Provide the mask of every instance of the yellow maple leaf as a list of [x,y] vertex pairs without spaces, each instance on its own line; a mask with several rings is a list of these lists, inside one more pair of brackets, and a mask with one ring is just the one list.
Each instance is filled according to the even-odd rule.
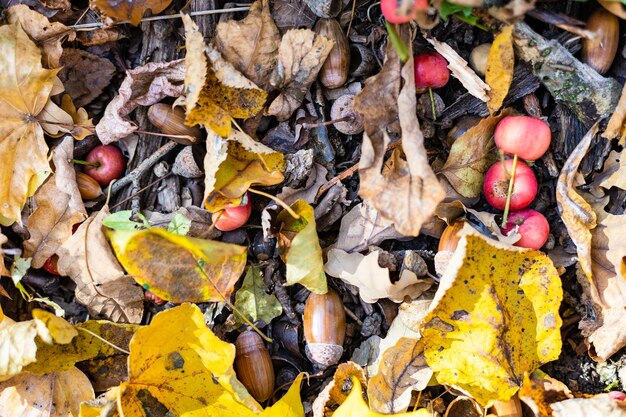
[[487,405],[496,400],[506,401],[519,390],[525,372],[532,372],[544,363],[557,359],[561,350],[561,344],[559,307],[562,299],[562,291],[560,278],[550,259],[542,252],[512,247],[471,233],[463,237],[444,274],[431,308],[422,325],[425,356],[438,381],[465,390],[482,405]]
[[513,29],[513,25],[509,25],[504,28],[501,33],[497,35],[490,49],[487,61],[485,79],[490,88],[489,95],[490,99],[486,103],[491,114],[500,109],[512,83],[514,70],[514,55],[512,35]]

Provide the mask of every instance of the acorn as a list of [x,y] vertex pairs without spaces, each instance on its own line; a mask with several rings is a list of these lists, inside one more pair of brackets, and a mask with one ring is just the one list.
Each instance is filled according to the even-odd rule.
[[83,200],[90,200],[98,198],[99,196],[103,194],[100,184],[94,179],[88,175],[82,172],[76,172],[76,180],[80,194]]
[[275,374],[271,358],[269,352],[265,346],[261,337],[255,331],[247,331],[239,335],[235,343],[236,355],[234,365],[237,377],[255,399],[259,402],[263,402],[270,398],[274,391],[275,385]]
[[311,293],[308,298],[305,305],[303,317],[303,322],[304,336],[307,343],[305,350],[308,358],[313,362],[321,367],[325,368],[338,363],[343,353],[343,345],[345,337],[345,313],[343,303],[339,295],[334,290],[330,290],[325,294],[319,294]]
[[491,47],[491,43],[485,43],[480,45],[479,45],[472,50],[469,59],[470,66],[482,77],[485,76],[488,57],[490,52]]
[[185,145],[190,145],[198,143],[203,137],[201,129],[197,126],[189,126],[185,125],[185,111],[180,107],[173,108],[169,105],[164,103],[158,103],[151,106],[148,111],[148,117],[151,123],[163,133],[167,135],[178,135],[187,136],[186,138],[178,137],[172,137],[171,139],[176,142]]
[[616,16],[604,9],[597,9],[591,16],[587,22],[586,28],[597,35],[597,39],[584,39],[581,56],[583,62],[595,69],[600,74],[604,74],[609,70],[616,55],[620,36],[619,27],[619,20]]
[[315,32],[333,41],[334,45],[324,63],[319,73],[319,79],[324,86],[330,89],[341,87],[347,81],[350,65],[350,52],[348,39],[337,20],[333,19],[323,18],[318,21],[314,28]]

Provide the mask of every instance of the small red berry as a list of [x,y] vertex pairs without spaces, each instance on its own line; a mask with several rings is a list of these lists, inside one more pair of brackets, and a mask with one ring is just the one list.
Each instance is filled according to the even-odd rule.
[[500,121],[497,126],[494,133],[495,143],[497,147],[507,154],[513,155],[517,154],[521,158],[526,160],[533,161],[539,158],[546,152],[549,147],[551,139],[551,133],[549,125],[541,119],[525,116],[507,116]]
[[42,267],[45,270],[50,273],[54,275],[60,275],[60,274],[57,268],[58,256],[56,255],[51,255],[45,262]]
[[162,299],[153,293],[149,291],[146,291],[144,295],[145,300],[149,302],[151,302],[159,306],[164,304],[168,302],[167,301]]
[[419,11],[428,8],[428,0],[414,0],[412,6],[409,4],[408,0],[381,0],[381,10],[386,20],[391,23],[398,24],[406,23],[416,18]]
[[100,145],[92,149],[86,157],[86,162],[94,162],[100,164],[97,166],[85,166],[85,173],[97,181],[101,186],[108,186],[112,180],[121,178],[126,168],[124,157],[120,149],[113,145]]
[[[510,177],[510,173],[512,172],[513,160],[498,161],[486,172],[483,188],[483,192],[488,203],[493,207],[500,210],[505,208]],[[526,163],[518,160],[516,167],[515,177],[511,196],[510,207],[512,211],[520,210],[528,206],[536,196],[538,187],[538,183],[533,171]]]
[[444,57],[436,52],[429,52],[420,54],[414,57],[415,85],[417,90],[420,91],[425,87],[438,88],[445,86],[449,80],[450,72],[448,68],[448,64]]
[[245,225],[249,218],[252,210],[251,201],[247,196],[243,199],[248,201],[247,203],[239,206],[232,207],[228,207],[212,214],[212,221],[216,229],[226,232],[237,229]]
[[502,231],[506,236],[516,228],[521,237],[514,245],[520,247],[535,249],[540,249],[546,242],[548,238],[550,229],[549,224],[545,217],[540,213],[531,209],[526,209],[510,213],[506,224]]
[[618,391],[612,391],[608,393],[609,398],[610,398],[617,401],[625,401],[626,399],[626,394],[622,392]]

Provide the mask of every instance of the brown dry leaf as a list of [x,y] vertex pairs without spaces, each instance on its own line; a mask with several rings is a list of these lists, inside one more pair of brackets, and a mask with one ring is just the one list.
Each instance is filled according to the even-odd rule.
[[257,0],[250,8],[248,16],[240,21],[230,20],[218,23],[215,38],[216,46],[226,60],[233,64],[243,74],[254,83],[265,88],[269,87],[269,77],[276,64],[278,49],[280,42],[280,34],[270,12],[268,0]]
[[366,384],[367,379],[363,370],[359,364],[351,361],[347,361],[339,364],[332,379],[317,396],[312,405],[313,417],[323,417],[327,415],[328,411],[332,410],[339,404],[343,403],[350,392],[344,389],[349,386],[346,382],[350,383],[352,377],[356,377],[362,384]]
[[383,218],[373,206],[365,201],[357,205],[342,217],[338,237],[334,247],[349,253],[362,251],[373,245],[377,245],[381,242],[388,239],[401,239],[405,237],[394,229],[393,223]]
[[0,384],[0,415],[4,417],[66,417],[79,416],[80,402],[94,400],[94,391],[90,381],[84,373],[74,367],[69,370],[54,372],[40,376],[29,372],[24,372]]
[[509,109],[505,109],[498,115],[484,118],[475,126],[469,129],[453,143],[447,161],[438,173],[443,175],[457,192],[464,197],[471,198],[481,196],[484,176],[490,165],[498,159],[493,135],[496,126],[501,119],[515,112]]
[[559,381],[552,378],[539,370],[530,375],[526,374],[519,392],[519,398],[534,412],[534,416],[539,417],[552,417],[553,415],[550,404],[558,401],[562,401],[573,397],[567,386]]
[[62,44],[65,40],[72,42],[75,38],[75,31],[58,22],[51,23],[46,17],[22,4],[18,4],[5,10],[6,19],[9,24],[19,22],[24,30],[35,42],[42,49],[43,61],[46,68],[56,68],[60,67],[60,60],[63,50]]
[[527,11],[534,9],[536,0],[513,0],[499,7],[495,6],[490,7],[488,10],[491,15],[504,22],[511,23],[525,15]]
[[508,25],[496,36],[490,50],[486,67],[485,81],[490,86],[489,99],[487,106],[491,114],[499,110],[504,100],[507,95],[513,79],[515,58],[514,54],[512,37],[513,25]]
[[143,313],[143,292],[131,277],[127,276],[115,257],[102,230],[102,221],[109,213],[106,205],[101,211],[92,214],[60,248],[57,252],[59,256],[58,269],[61,274],[68,276],[76,283],[76,297],[78,301],[87,306],[91,314],[96,317],[102,315],[115,322],[140,323]]
[[613,400],[606,394],[601,394],[591,398],[576,398],[554,403],[550,405],[552,409],[554,417],[589,417],[593,416],[612,417],[626,417],[626,402]]
[[[593,185],[600,185],[607,190],[613,187],[617,187],[623,190],[626,190],[626,147],[619,152],[615,150],[611,151],[604,163],[603,171],[593,177]],[[594,189],[593,194],[595,195],[596,193]],[[604,194],[601,191],[600,194]]]
[[152,15],[156,15],[160,13],[168,7],[172,0],[125,0],[121,1],[115,0],[90,0],[90,8],[97,10],[112,22],[119,23],[124,22],[128,22],[137,27],[145,13],[150,10]]
[[82,50],[70,48],[65,48],[61,57],[61,64],[63,68],[59,73],[59,77],[63,83],[66,91],[71,97],[74,103],[78,107],[82,107],[90,103],[101,94],[103,90],[107,87],[116,71],[114,66],[109,60]]
[[471,95],[485,102],[490,101],[489,94],[490,87],[469,67],[467,62],[450,46],[426,35],[426,40],[433,46],[435,50],[445,58],[449,63],[448,67],[451,71],[453,76],[459,80]]
[[[2,261],[0,263],[0,277],[5,276],[10,276],[9,270],[6,267],[4,263],[3,256],[1,256]],[[2,246],[2,245],[8,241],[8,238],[2,234],[1,230],[0,233],[0,255],[3,255]],[[4,290],[4,289],[0,289],[0,294],[5,296],[6,292]],[[2,320],[1,316],[0,318],[0,322]],[[0,287],[1,288],[1,284]]]
[[158,102],[167,97],[179,97],[183,91],[183,82],[185,78],[185,64],[183,59],[164,63],[151,63],[127,71],[126,76],[119,89],[117,96],[112,99],[105,109],[104,115],[96,127],[96,132],[101,142],[106,145],[125,137],[137,130],[137,126],[125,117],[140,106],[149,106]]
[[287,120],[302,102],[311,84],[316,78],[321,68],[334,44],[334,42],[307,29],[291,29],[284,34],[278,50],[278,61],[270,80],[271,86],[281,91],[280,95],[276,97],[267,110],[267,114],[276,116],[279,121]]
[[24,257],[32,257],[31,265],[35,268],[41,268],[48,258],[54,254],[57,250],[72,234],[73,225],[81,222],[88,217],[77,185],[75,171],[72,163],[74,144],[74,139],[68,135],[55,149],[53,153],[53,160],[55,167],[55,173],[48,180],[36,193],[34,197],[37,207],[29,217],[28,224],[30,239],[24,242]]
[[95,127],[93,123],[85,109],[81,107],[77,109],[69,95],[64,94],[62,98],[61,107],[66,113],[70,115],[74,123],[74,125],[69,133],[77,140],[81,140],[95,133]]
[[370,409],[383,414],[394,414],[406,411],[411,401],[412,392],[425,389],[433,374],[432,370],[428,366],[423,352],[424,348],[423,341],[410,338],[401,338],[396,345],[388,349],[383,353],[378,373],[370,379],[367,387]]
[[[445,192],[439,183],[429,164],[423,141],[423,137],[416,114],[416,103],[413,60],[409,60],[400,70],[400,61],[393,47],[389,44],[387,48],[387,60],[380,73],[366,81],[366,86],[355,100],[355,109],[364,115],[365,125],[361,159],[359,165],[360,184],[359,195],[375,207],[383,217],[393,222],[397,231],[407,236],[417,236],[423,224],[429,220],[438,204],[445,196]],[[394,121],[397,114],[402,132],[402,147],[394,149],[390,159],[385,162],[385,150],[390,141],[387,129]],[[405,84],[400,91],[401,77]]]
[[609,120],[606,130],[603,132],[602,137],[609,139],[613,139],[619,136],[621,137],[619,143],[623,145],[624,141],[626,138],[626,86],[624,86],[618,103],[614,112]]

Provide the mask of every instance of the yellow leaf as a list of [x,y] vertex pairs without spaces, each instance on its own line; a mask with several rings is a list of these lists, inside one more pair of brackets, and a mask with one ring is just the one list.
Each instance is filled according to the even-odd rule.
[[70,115],[74,123],[73,129],[69,132],[76,140],[81,140],[95,133],[95,127],[86,110],[81,107],[77,109],[72,100],[71,96],[65,93],[62,98],[61,107],[66,113]]
[[514,55],[512,35],[513,29],[513,25],[509,25],[504,28],[500,34],[495,38],[490,50],[487,62],[485,79],[490,88],[489,95],[490,99],[486,103],[491,114],[495,113],[501,107],[504,100],[508,93],[513,78],[515,57]]
[[439,383],[451,385],[464,390],[484,406],[496,400],[507,401],[519,390],[525,372],[532,372],[544,363],[557,359],[561,350],[561,344],[559,307],[562,299],[562,290],[559,276],[550,259],[542,252],[516,248],[471,233],[463,237],[442,278],[430,311],[424,320],[422,331],[427,362],[434,372]]
[[51,313],[44,310],[34,309],[32,313],[33,318],[42,322],[48,330],[55,343],[64,344],[70,343],[74,337],[78,336],[78,332],[73,326],[63,319]]
[[45,70],[41,64],[41,52],[29,38],[18,23],[0,27],[0,71],[4,81],[0,86],[0,113],[2,117],[0,124],[0,156],[2,160],[0,167],[0,224],[7,225],[20,220],[21,210],[26,201],[42,183],[50,169],[47,157],[48,147],[44,139],[42,127],[37,119],[48,101],[58,70]]
[[552,411],[550,403],[567,399],[573,397],[566,385],[550,377],[539,370],[530,375],[526,374],[519,392],[520,399],[533,410],[535,416],[548,417],[552,417]]
[[303,376],[303,374],[299,374],[292,384],[288,391],[280,400],[270,407],[266,408],[261,415],[261,417],[304,417],[304,410],[300,396],[300,387]]
[[171,233],[159,228],[137,231],[122,231],[106,230],[105,233],[109,239],[120,262],[139,284],[159,297],[176,303],[191,302],[223,301],[230,298],[234,285],[242,274],[246,263],[247,247],[215,241],[187,237]]
[[231,124],[232,118],[248,118],[254,116],[262,110],[268,94],[242,75],[233,65],[223,59],[219,51],[210,46],[206,46],[197,26],[188,15],[183,15],[183,20],[187,40],[186,45],[187,53],[185,57],[186,66],[185,89],[188,93],[185,101],[187,117],[185,123],[191,126],[201,124],[209,128],[222,137],[229,137],[232,128]]
[[291,207],[301,218],[295,219],[285,209],[277,216],[277,223],[282,225],[278,240],[279,250],[280,255],[286,264],[286,277],[287,285],[292,285],[298,283],[304,286],[311,291],[320,294],[327,293],[327,285],[322,256],[322,252],[317,234],[313,208],[303,200],[297,200]]
[[[368,406],[363,399],[361,391],[361,384],[358,378],[352,377],[353,387],[348,397],[333,414],[333,417],[382,417],[386,415],[372,411]],[[397,417],[434,417],[432,413],[425,409],[420,409],[413,412],[394,414]]]
[[118,394],[119,413],[125,417],[142,417],[150,415],[165,415],[168,411],[175,416],[206,416],[237,417],[254,416],[261,411],[260,407],[236,378],[233,366],[235,347],[231,344],[222,341],[206,327],[202,313],[196,305],[185,304],[157,314],[149,325],[138,330],[130,343],[129,370],[129,380],[121,385]]

